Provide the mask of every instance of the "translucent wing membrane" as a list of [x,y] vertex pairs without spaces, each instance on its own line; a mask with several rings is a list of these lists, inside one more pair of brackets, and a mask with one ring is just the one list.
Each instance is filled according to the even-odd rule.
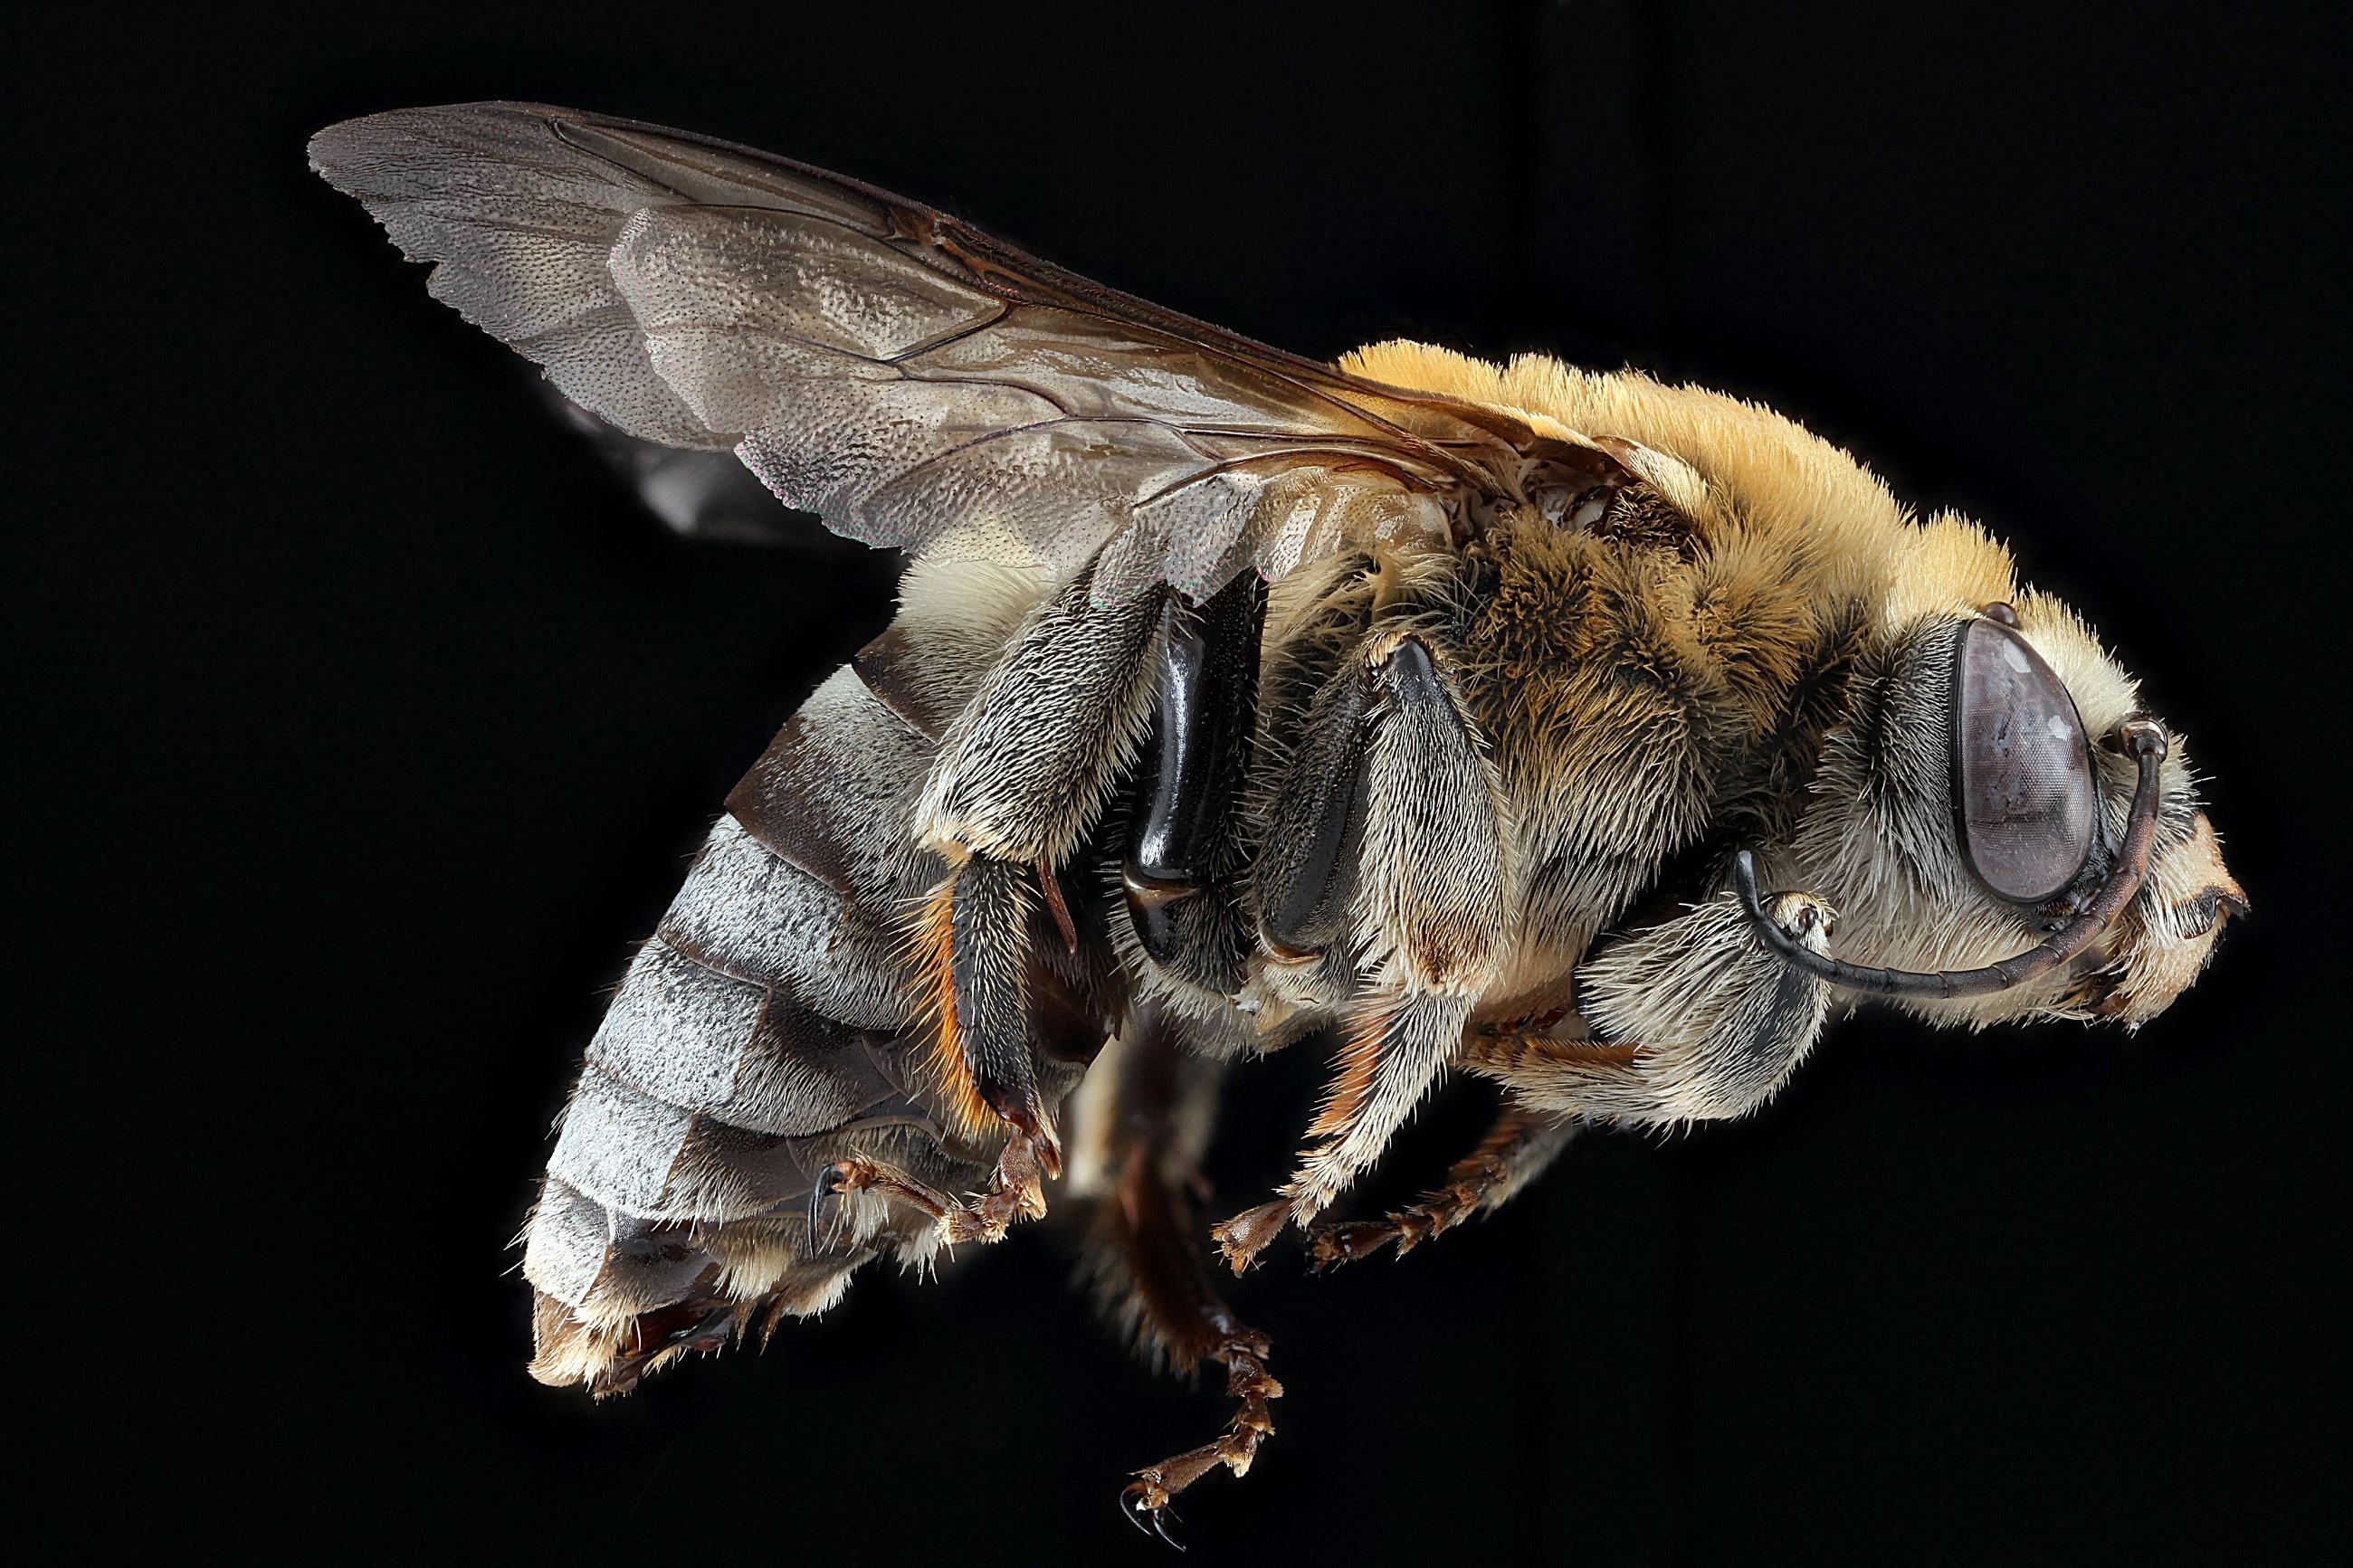
[[1101,550],[1095,594],[1115,598],[1164,580],[1198,598],[1251,564],[1272,576],[1343,541],[1419,531],[1441,539],[1468,500],[1519,501],[1544,484],[1603,478],[1612,460],[1597,449],[1539,437],[1497,411],[1361,381],[1075,278],[931,209],[821,171],[680,132],[537,105],[483,104],[390,112],[331,127],[311,142],[313,166],[368,207],[409,258],[435,263],[431,292],[541,364],[563,394],[633,436],[675,447],[735,452],[779,497],[867,542],[1071,569]]

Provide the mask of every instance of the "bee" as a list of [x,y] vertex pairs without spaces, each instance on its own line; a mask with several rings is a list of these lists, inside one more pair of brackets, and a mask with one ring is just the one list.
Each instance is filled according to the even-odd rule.
[[[2226,869],[2182,743],[2073,612],[2020,582],[2005,548],[1958,515],[1915,516],[1856,459],[1770,410],[1709,391],[1527,356],[1499,366],[1411,342],[1376,343],[1329,365],[1289,354],[1073,276],[937,211],[846,178],[705,137],[545,106],[492,103],[385,112],[321,132],[311,162],[432,270],[430,292],[534,361],[567,399],[636,442],[735,458],[780,498],[853,539],[909,552],[894,622],[807,699],[738,785],[587,1047],[524,1237],[539,1379],[614,1394],[670,1362],[824,1310],[877,1258],[923,1267],[955,1242],[994,1242],[1056,1201],[1088,1204],[1106,1299],[1145,1346],[1178,1367],[1221,1366],[1236,1411],[1212,1441],[1134,1473],[1125,1506],[1164,1534],[1170,1499],[1219,1467],[1243,1474],[1273,1428],[1270,1343],[1226,1304],[1212,1258],[1239,1274],[1290,1234],[1318,1268],[1409,1248],[1506,1202],[1587,1126],[1674,1126],[1753,1111],[1796,1071],[1830,1020],[1874,997],[1936,1024],[2153,1018],[2192,982],[2246,897]],[[1223,1081],[1256,1058],[1313,1037],[1334,1059],[1288,1183],[1210,1226],[1198,1173]],[[1419,1202],[1347,1218],[1340,1201],[1449,1074],[1493,1079],[1504,1107],[1491,1130]]]

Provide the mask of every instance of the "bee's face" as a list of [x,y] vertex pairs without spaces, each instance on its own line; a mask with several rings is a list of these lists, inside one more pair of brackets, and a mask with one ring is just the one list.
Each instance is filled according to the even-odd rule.
[[[1828,739],[1815,793],[1795,849],[1812,881],[1838,910],[1831,951],[1847,962],[1911,971],[1963,971],[1996,963],[2045,939],[2090,904],[2118,860],[2137,770],[2117,738],[2126,721],[2146,718],[2133,683],[2067,607],[2045,595],[1921,609],[1891,627],[1860,681],[1850,711]],[[1919,996],[1903,1002],[1926,1016],[1977,1025],[2022,1017],[2114,1018],[2135,1026],[2160,1013],[2201,970],[2229,914],[2245,912],[2244,895],[2226,869],[2179,738],[2168,737],[2147,872],[2137,891],[2084,952],[2057,969],[2005,991],[1950,1000]]]

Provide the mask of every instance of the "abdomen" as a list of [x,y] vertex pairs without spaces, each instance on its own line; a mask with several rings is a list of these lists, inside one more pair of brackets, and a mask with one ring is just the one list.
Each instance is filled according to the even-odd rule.
[[[957,1141],[932,1102],[923,1069],[932,1026],[902,931],[903,911],[941,875],[937,859],[916,846],[909,826],[943,729],[1036,594],[1022,578],[970,567],[914,573],[894,630],[813,692],[732,796],[657,931],[636,956],[586,1055],[526,1236],[525,1274],[536,1291],[534,1376],[550,1383],[586,1382],[598,1394],[624,1391],[659,1363],[691,1349],[716,1349],[753,1327],[830,1306],[859,1266],[887,1251],[917,1262],[935,1245],[929,1217],[866,1192],[829,1197],[811,1223],[815,1177],[833,1161],[861,1153],[952,1193],[979,1185],[997,1149]],[[1048,1060],[1039,1066],[1058,1099],[1083,1068]]]

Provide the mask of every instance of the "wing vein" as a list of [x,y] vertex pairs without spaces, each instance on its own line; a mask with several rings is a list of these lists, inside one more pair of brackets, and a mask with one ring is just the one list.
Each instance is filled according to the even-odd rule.
[[540,104],[480,103],[394,111],[327,128],[311,142],[312,165],[383,220],[406,253],[436,266],[433,293],[541,363],[565,394],[629,435],[671,446],[734,451],[778,492],[820,498],[834,526],[870,542],[1068,568],[1118,541],[1119,594],[1161,583],[1211,592],[1255,551],[1284,571],[1318,553],[1430,517],[1430,493],[1517,494],[1525,465],[1551,446],[1513,411],[1429,392],[1381,385],[1158,307],[1043,262],[947,215],[859,182],[709,137]]

